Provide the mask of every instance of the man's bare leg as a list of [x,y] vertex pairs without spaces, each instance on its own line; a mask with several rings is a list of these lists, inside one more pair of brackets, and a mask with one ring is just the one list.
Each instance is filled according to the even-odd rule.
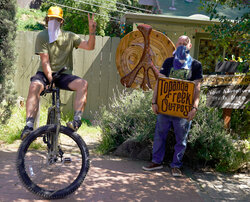
[[30,84],[27,100],[26,103],[26,118],[31,117],[35,118],[38,110],[39,104],[40,94],[44,89],[44,85],[39,82],[38,82],[35,81]]
[[43,91],[44,87],[40,82],[36,81],[35,81],[30,84],[27,100],[26,103],[26,126],[25,126],[23,131],[22,132],[21,137],[22,141],[33,129],[34,125],[34,120],[37,114],[37,113],[39,106],[40,93]]
[[76,131],[81,125],[81,120],[82,116],[87,100],[87,92],[88,84],[86,80],[82,79],[76,79],[70,83],[68,87],[72,90],[76,91],[76,96],[74,102],[74,118],[73,122],[66,123],[68,124],[66,125]]

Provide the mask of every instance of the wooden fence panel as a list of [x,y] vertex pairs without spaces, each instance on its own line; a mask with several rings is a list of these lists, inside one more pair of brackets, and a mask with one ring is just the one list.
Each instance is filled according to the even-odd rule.
[[111,38],[109,37],[103,37],[102,52],[102,58],[100,66],[101,67],[100,70],[100,100],[99,105],[105,104],[108,103],[108,99],[109,83],[110,77],[109,79],[110,63],[111,44]]
[[[18,53],[17,55],[16,62],[17,66],[16,73],[14,78],[15,82],[15,88],[18,93],[19,94],[23,96],[24,94],[22,86],[23,79],[21,79],[23,74],[23,67],[22,60],[20,59],[24,58],[24,52],[19,50],[25,45],[24,40],[22,40],[23,36],[24,36],[24,32],[19,32],[16,38],[16,52]],[[26,88],[25,90],[27,90]]]
[[37,33],[38,32],[20,32],[17,36],[17,42],[16,51],[18,55],[17,56],[17,73],[15,77],[16,90],[24,97],[27,97],[29,84],[30,84],[30,77],[36,73],[34,72],[36,72],[40,62],[39,57],[34,54],[35,50],[35,40]]
[[118,46],[120,42],[120,38],[115,37],[113,38],[112,39],[111,55],[110,60],[110,74],[109,87],[110,85],[108,96],[109,98],[113,97],[114,93],[117,93],[118,90],[120,92],[125,89],[125,87],[121,84],[120,79],[121,79],[118,71],[116,67],[116,51]]
[[[92,78],[92,74],[90,69],[91,69],[93,61],[95,60],[95,55],[98,55],[98,51],[97,53],[96,50],[89,51],[85,50],[77,50],[78,53],[83,51],[83,53],[82,58],[80,55],[76,60],[74,64],[75,65],[76,63],[75,70],[78,71],[81,69],[81,73],[78,75],[82,78],[88,81],[88,86],[90,85],[90,81]],[[88,92],[87,103],[85,107],[84,114],[84,118],[89,119],[91,119],[90,111],[91,109],[89,95],[89,86],[88,88]],[[88,40],[88,36],[84,36],[83,38],[84,40]],[[76,58],[75,56],[74,58]]]
[[102,37],[98,36],[96,38],[96,43],[95,50],[86,52],[86,60],[90,65],[89,71],[85,74],[84,78],[88,81],[88,92],[87,105],[84,114],[88,117],[86,118],[91,117],[92,113],[93,112],[97,110],[98,110],[99,102],[100,79],[99,74],[100,76],[100,66],[102,50]]

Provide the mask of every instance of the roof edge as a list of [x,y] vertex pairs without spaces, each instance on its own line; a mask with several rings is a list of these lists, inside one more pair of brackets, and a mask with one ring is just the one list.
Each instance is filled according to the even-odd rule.
[[157,15],[152,14],[134,13],[126,13],[123,17],[125,21],[130,22],[134,22],[137,20],[141,20],[145,21],[145,20],[153,22],[168,22],[182,24],[199,24],[206,25],[216,23],[214,24],[218,24],[221,23],[217,20],[196,19],[190,17],[178,16]]

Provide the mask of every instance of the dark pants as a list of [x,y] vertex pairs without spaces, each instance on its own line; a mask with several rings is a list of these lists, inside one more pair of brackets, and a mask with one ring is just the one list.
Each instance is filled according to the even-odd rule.
[[155,132],[153,147],[153,155],[152,162],[159,164],[161,164],[164,158],[165,152],[165,148],[167,135],[171,127],[172,126],[173,126],[175,134],[176,139],[175,150],[172,162],[170,165],[172,168],[176,167],[180,168],[182,165],[182,160],[184,153],[186,149],[188,133],[190,129],[191,125],[191,121],[187,121],[187,119],[180,118],[166,115],[159,114],[157,117],[157,120]]

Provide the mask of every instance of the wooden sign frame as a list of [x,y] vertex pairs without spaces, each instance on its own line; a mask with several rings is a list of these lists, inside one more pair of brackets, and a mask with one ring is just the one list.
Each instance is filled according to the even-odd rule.
[[158,79],[157,98],[158,111],[160,114],[164,114],[177,117],[184,118],[188,118],[188,114],[191,110],[193,105],[193,101],[195,84],[194,82],[179,79],[175,79],[167,77],[161,77]]
[[250,102],[250,85],[227,85],[223,86],[219,86],[213,87],[213,86],[208,88],[206,98],[207,98],[207,102],[206,103],[208,107],[216,107],[226,109],[226,108],[231,109],[243,109],[248,102]]
[[249,85],[250,81],[250,75],[205,75],[202,81],[202,86],[217,86],[234,85]]

